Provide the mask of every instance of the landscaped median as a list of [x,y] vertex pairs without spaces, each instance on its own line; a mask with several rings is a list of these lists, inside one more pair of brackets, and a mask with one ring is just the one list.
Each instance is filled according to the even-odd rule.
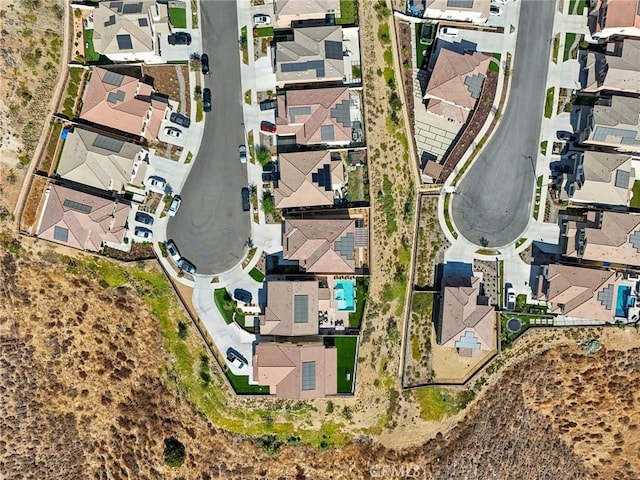
[[449,207],[450,201],[452,194],[446,192],[444,200],[444,216],[446,225],[449,231],[456,240],[458,238],[458,234],[455,229],[450,215]]

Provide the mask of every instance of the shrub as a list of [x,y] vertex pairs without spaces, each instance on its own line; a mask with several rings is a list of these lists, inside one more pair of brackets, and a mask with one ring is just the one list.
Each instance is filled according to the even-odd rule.
[[165,464],[172,467],[177,467],[181,466],[184,462],[185,458],[185,446],[178,440],[174,437],[169,437],[164,440],[164,456]]
[[263,451],[267,456],[274,457],[279,454],[282,443],[276,435],[263,435],[259,440]]

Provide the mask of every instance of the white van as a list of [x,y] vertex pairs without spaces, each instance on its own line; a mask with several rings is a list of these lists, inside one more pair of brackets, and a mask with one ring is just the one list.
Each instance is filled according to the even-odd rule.
[[447,37],[454,38],[458,36],[459,32],[460,31],[456,28],[452,27],[442,27],[440,31],[440,35],[443,37]]

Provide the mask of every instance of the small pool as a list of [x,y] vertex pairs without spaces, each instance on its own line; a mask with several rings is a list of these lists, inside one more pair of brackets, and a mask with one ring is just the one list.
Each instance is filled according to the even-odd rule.
[[622,317],[627,318],[629,302],[634,300],[631,298],[629,298],[631,287],[627,286],[620,285],[618,288],[617,298],[616,305],[616,311],[615,313],[616,317]]
[[355,298],[355,282],[348,280],[340,280],[335,283],[334,290],[334,298],[337,302],[339,312],[340,311],[355,311],[355,306],[354,302]]

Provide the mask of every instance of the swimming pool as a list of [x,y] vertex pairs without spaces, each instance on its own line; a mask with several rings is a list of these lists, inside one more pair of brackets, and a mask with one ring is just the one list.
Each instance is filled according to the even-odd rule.
[[634,300],[629,298],[631,287],[622,285],[618,286],[618,291],[616,305],[616,311],[615,313],[616,317],[622,317],[626,318],[628,313],[628,305]]
[[355,281],[345,280],[340,280],[335,283],[334,290],[334,298],[337,302],[339,311],[354,311],[355,285]]

